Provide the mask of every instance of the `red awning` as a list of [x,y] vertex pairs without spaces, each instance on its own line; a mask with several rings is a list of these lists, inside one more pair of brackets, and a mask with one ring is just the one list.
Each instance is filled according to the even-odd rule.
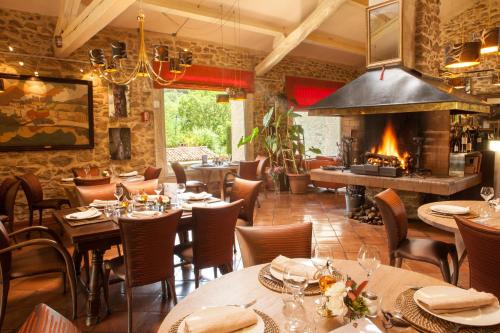
[[[188,88],[195,89],[218,90],[222,90],[226,88],[242,88],[249,92],[254,92],[254,72],[248,71],[243,71],[232,69],[199,65],[193,65],[189,67],[184,74],[185,75],[177,74],[180,79],[170,85],[166,88]],[[167,80],[171,80],[174,78],[174,74],[169,71],[168,64],[167,64],[161,68],[161,76]],[[156,72],[159,68],[159,62],[153,62],[153,66]],[[164,88],[166,87],[154,82],[154,88]]]
[[286,93],[291,104],[299,108],[312,105],[336,91],[346,83],[342,82],[330,81],[309,78],[286,76],[285,87],[286,89]]

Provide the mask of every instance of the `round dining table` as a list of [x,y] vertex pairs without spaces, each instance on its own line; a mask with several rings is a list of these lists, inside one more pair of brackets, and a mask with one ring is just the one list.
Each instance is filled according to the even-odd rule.
[[219,184],[220,198],[224,200],[224,195],[225,191],[224,186],[224,178],[227,173],[237,171],[239,166],[238,164],[230,163],[226,163],[218,165],[212,164],[205,164],[197,163],[199,164],[194,164],[189,167],[194,170],[200,171],[202,178],[203,183],[208,185],[210,181],[211,176],[213,173],[218,174],[219,178]]
[[[282,332],[285,332],[284,327],[285,319],[281,309],[283,305],[280,293],[268,289],[259,282],[258,277],[259,271],[264,265],[257,265],[227,274],[200,287],[181,300],[167,315],[159,328],[158,333],[168,333],[171,326],[184,317],[203,307],[217,306],[235,304],[246,304],[256,299],[256,302],[251,308],[261,311],[271,317],[279,326]],[[381,297],[382,310],[389,311],[393,310],[397,296],[402,292],[412,287],[420,287],[430,285],[447,285],[444,281],[411,271],[384,265],[382,265],[373,274],[367,287],[368,290]],[[316,333],[326,333],[343,325],[341,318],[329,318],[325,319],[314,314],[316,309],[314,302],[320,296],[305,296],[304,301],[309,321],[314,323],[316,327]],[[366,279],[366,274],[356,261],[346,260],[334,260],[333,264],[335,268],[359,282]],[[373,321],[383,332],[384,330],[381,319],[377,318]],[[388,331],[400,332],[401,330],[393,328]],[[406,328],[405,332],[414,330],[411,328]]]
[[[466,251],[462,236],[454,219],[452,216],[445,216],[433,213],[430,208],[431,206],[439,204],[440,205],[454,205],[464,207],[469,207],[471,212],[475,215],[470,219],[473,221],[496,228],[500,229],[500,212],[497,212],[484,201],[459,200],[445,201],[433,202],[420,206],[417,211],[418,217],[424,222],[439,229],[452,233],[453,233],[460,265],[462,263],[466,255]],[[486,209],[490,213],[491,217],[487,218],[480,218],[479,214],[482,209]]]

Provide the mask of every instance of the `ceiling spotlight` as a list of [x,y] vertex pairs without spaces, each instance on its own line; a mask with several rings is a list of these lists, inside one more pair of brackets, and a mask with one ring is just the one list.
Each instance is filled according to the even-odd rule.
[[14,48],[10,45],[9,44],[8,49],[10,52],[14,52]]
[[84,72],[83,68],[80,68],[79,70],[82,74]]
[[39,72],[37,71],[35,71],[34,74],[37,78],[39,76]]
[[24,62],[22,61],[20,61],[18,62],[20,66],[24,66]]

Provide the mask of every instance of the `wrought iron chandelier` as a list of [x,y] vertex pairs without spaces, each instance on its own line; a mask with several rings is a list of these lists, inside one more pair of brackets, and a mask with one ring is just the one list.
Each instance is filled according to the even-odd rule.
[[[89,51],[89,57],[92,68],[99,73],[101,77],[111,83],[122,85],[126,85],[130,83],[138,77],[145,77],[150,79],[162,86],[167,86],[172,84],[182,78],[185,73],[186,69],[192,65],[192,53],[186,49],[178,50],[175,45],[175,41],[176,33],[171,35],[174,39],[173,48],[174,56],[169,57],[169,50],[167,45],[155,45],[152,62],[148,59],[148,55],[146,51],[144,29],[144,23],[145,17],[142,11],[137,18],[139,25],[139,48],[137,58],[137,62],[131,72],[127,73],[123,66],[123,60],[127,58],[126,44],[122,41],[113,41],[111,44],[111,61],[107,60],[103,49],[93,49]],[[174,76],[170,79],[161,76],[162,71],[167,67]],[[153,62],[158,64],[158,66],[153,66]],[[158,68],[156,72],[155,67]]]

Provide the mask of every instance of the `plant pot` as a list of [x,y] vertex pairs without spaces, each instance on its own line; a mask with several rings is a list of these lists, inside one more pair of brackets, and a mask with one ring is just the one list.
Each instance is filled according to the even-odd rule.
[[310,182],[310,175],[308,174],[287,174],[291,192],[294,194],[302,194],[306,193],[308,185]]

